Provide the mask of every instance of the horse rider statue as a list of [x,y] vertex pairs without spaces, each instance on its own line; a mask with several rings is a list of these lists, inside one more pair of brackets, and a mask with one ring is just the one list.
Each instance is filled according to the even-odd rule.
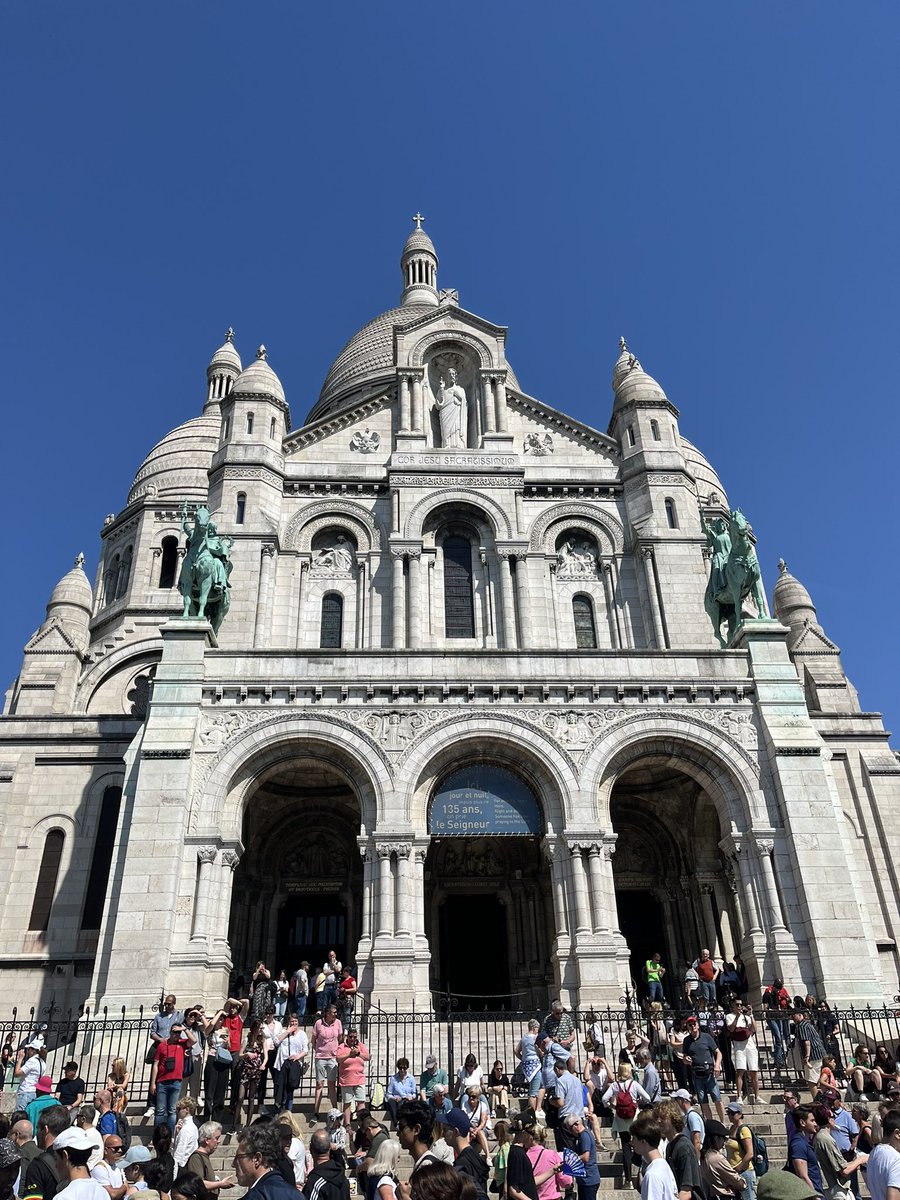
[[[759,566],[755,550],[752,529],[740,509],[730,511],[728,523],[722,518],[716,518],[709,527],[701,513],[701,529],[712,552],[711,568],[704,600],[704,607],[711,620],[716,637],[723,648],[731,644],[742,619],[742,600],[752,595],[759,619],[768,617]],[[728,622],[728,639],[722,637],[721,626],[724,620]]]
[[206,505],[197,506],[190,524],[187,501],[181,507],[182,529],[188,539],[178,583],[178,587],[183,599],[183,617],[195,617],[208,619],[216,636],[230,605],[230,576],[233,566],[229,557],[233,541],[231,537],[219,535]]

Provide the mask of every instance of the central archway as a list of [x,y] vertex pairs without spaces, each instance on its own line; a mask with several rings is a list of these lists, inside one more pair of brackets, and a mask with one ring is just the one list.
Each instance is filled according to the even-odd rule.
[[357,842],[361,829],[360,804],[346,776],[331,763],[317,757],[300,755],[267,771],[249,797],[244,810],[242,840],[245,850],[234,877],[229,936],[232,953],[235,985],[248,984],[257,961],[263,960],[275,976],[282,968],[290,975],[305,958],[316,971],[321,965],[332,948],[343,963],[354,963],[362,927],[362,863]]
[[540,801],[525,778],[509,767],[485,757],[453,768],[439,777],[428,807],[428,831],[431,837],[425,872],[425,913],[432,955],[432,990],[453,997],[455,1006],[468,1010],[530,1008],[544,1004],[552,984],[550,951],[552,944],[552,902],[547,865],[540,850],[545,827]]

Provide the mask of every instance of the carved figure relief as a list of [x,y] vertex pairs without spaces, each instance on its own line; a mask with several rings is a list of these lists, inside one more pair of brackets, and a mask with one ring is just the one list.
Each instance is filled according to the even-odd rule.
[[523,448],[525,454],[530,454],[538,456],[544,456],[553,453],[554,447],[552,435],[548,433],[542,433],[532,432],[525,435]]
[[599,556],[595,546],[588,538],[568,537],[557,553],[557,562],[556,577],[561,580],[580,579],[595,579],[599,577]]
[[505,874],[506,866],[504,856],[487,840],[447,842],[443,851],[439,874],[444,878],[470,878],[478,876],[496,876]]
[[371,432],[367,426],[364,431],[357,430],[353,435],[350,441],[350,449],[357,452],[365,454],[373,453],[379,449],[381,438],[378,432]]
[[347,848],[341,841],[317,830],[315,838],[307,841],[301,846],[285,855],[282,865],[282,873],[291,878],[310,880],[345,876],[347,867]]
[[314,551],[311,567],[311,574],[316,576],[347,577],[351,576],[353,561],[353,549],[347,538],[343,535],[339,534],[331,544],[319,548]]
[[457,371],[450,367],[446,378],[441,374],[435,398],[435,404],[439,414],[441,443],[443,448],[465,448],[467,444],[468,404],[465,389],[459,384]]

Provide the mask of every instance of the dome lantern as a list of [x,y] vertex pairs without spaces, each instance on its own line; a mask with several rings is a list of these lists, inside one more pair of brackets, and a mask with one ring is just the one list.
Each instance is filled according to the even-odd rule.
[[400,264],[404,287],[400,302],[401,306],[416,305],[437,306],[439,302],[437,288],[437,276],[438,258],[432,241],[422,228],[424,217],[418,212],[413,218],[416,227],[407,240],[402,252]]
[[214,354],[207,368],[208,389],[205,407],[215,405],[229,393],[235,381],[242,371],[242,362],[233,342],[234,334],[233,328],[229,327],[226,333],[224,342]]

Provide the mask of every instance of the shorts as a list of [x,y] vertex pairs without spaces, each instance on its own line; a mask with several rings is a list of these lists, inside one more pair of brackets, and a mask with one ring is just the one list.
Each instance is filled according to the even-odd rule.
[[337,1061],[333,1058],[328,1059],[315,1059],[315,1066],[316,1082],[337,1082]]
[[817,1060],[811,1059],[808,1064],[802,1065],[802,1073],[805,1080],[810,1083],[817,1083],[820,1077],[822,1070],[822,1060]]
[[720,1086],[715,1074],[711,1073],[706,1075],[693,1074],[692,1080],[698,1103],[702,1104],[711,1101],[719,1101],[721,1097]]
[[754,1072],[759,1070],[759,1053],[755,1040],[751,1039],[742,1043],[732,1043],[733,1064],[736,1070],[743,1070]]
[[361,1103],[366,1101],[366,1092],[365,1085],[355,1085],[353,1086],[342,1086],[341,1090],[343,1104],[355,1103]]

